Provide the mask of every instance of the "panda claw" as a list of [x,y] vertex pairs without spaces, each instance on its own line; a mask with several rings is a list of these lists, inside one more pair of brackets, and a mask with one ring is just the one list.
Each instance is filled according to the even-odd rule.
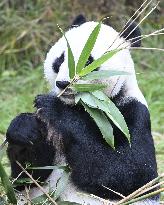
[[34,106],[39,109],[40,108],[44,108],[42,107],[48,108],[52,107],[54,103],[54,97],[50,95],[40,95],[36,96],[36,97],[34,101]]

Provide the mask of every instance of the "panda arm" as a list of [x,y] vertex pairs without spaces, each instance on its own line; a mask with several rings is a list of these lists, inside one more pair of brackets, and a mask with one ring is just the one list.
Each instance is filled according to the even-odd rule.
[[[47,132],[46,127],[43,122],[39,121],[33,113],[23,113],[13,119],[8,128],[6,135],[8,143],[8,147],[7,151],[8,155],[11,165],[11,174],[12,178],[16,178],[22,172],[21,168],[17,165],[16,161],[19,161],[25,168],[27,163],[34,167],[52,165],[53,163],[55,152],[54,154],[54,149],[52,145],[46,141],[46,136]],[[28,172],[32,174],[33,178],[40,181],[44,181],[48,177],[51,172],[50,170],[28,170]],[[22,174],[21,174],[19,178],[25,178],[27,177],[24,173]],[[17,189],[20,190],[24,188],[23,186],[18,186]]]

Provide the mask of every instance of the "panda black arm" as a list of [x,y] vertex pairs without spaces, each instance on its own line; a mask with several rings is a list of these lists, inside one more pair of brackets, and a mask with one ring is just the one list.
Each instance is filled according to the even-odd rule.
[[[89,120],[89,117],[83,118],[87,124],[79,122],[79,126],[76,122],[76,126],[72,126],[72,134],[73,132],[72,143],[68,142],[65,146],[67,149],[67,158],[72,167],[72,178],[75,184],[85,191],[98,195],[98,196],[107,198],[109,197],[114,199],[119,197],[108,191],[101,186],[104,185],[124,195],[128,195],[142,186],[156,177],[157,177],[157,168],[155,156],[155,152],[153,140],[151,135],[150,120],[149,113],[146,106],[135,100],[132,101],[121,106],[119,108],[123,115],[128,125],[131,136],[131,149],[122,132],[117,127],[113,125],[116,151],[112,150],[103,140],[99,131],[92,121]],[[69,132],[71,129],[69,125]],[[77,130],[75,130],[77,126]]]
[[[6,134],[7,140],[9,144],[8,147],[7,151],[8,155],[11,165],[11,174],[12,178],[16,178],[22,170],[20,168],[15,161],[19,161],[25,168],[26,164],[26,163],[30,164],[35,167],[42,166],[52,165],[53,163],[55,152],[54,154],[54,149],[52,145],[46,141],[46,136],[47,132],[45,124],[38,119],[36,118],[35,114],[31,113],[23,113],[18,116],[12,120]],[[34,170],[30,171],[29,169],[29,173],[31,173],[36,180],[43,181],[48,177],[51,172],[50,170]],[[24,173],[18,178],[23,178],[27,177]],[[17,189],[20,190],[24,188],[23,186],[18,186]]]
[[115,144],[116,150],[113,150],[104,140],[99,130],[94,122],[86,112],[81,107],[71,107],[64,104],[58,99],[54,98],[51,96],[39,96],[36,100],[36,104],[37,108],[42,108],[38,114],[53,127],[57,127],[62,133],[66,157],[72,171],[72,179],[75,185],[79,188],[90,193],[92,193],[105,198],[117,199],[119,197],[101,186],[106,186],[124,195],[128,195],[143,185],[157,176],[157,172],[154,147],[150,127],[150,117],[147,108],[142,104],[134,99],[118,107],[124,116],[130,131],[131,137],[131,148],[122,132],[117,127],[113,125],[115,140]]

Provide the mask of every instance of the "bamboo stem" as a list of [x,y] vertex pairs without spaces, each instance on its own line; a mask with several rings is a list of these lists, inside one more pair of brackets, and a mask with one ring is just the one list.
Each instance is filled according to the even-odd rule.
[[118,195],[122,197],[123,198],[125,198],[125,196],[120,193],[113,190],[103,185],[102,184],[103,187]]
[[140,188],[129,195],[125,198],[119,201],[117,204],[118,205],[123,203],[134,197],[142,191],[147,188],[151,186],[162,178],[164,177],[164,173],[162,174],[156,178],[146,184]]
[[150,197],[158,194],[162,192],[164,192],[164,188],[162,188],[158,190],[150,193],[137,198],[136,198],[124,203],[121,203],[121,205],[128,205],[142,200]]
[[156,184],[142,191],[138,194],[135,196],[137,197],[145,193],[146,192],[147,192],[157,187],[162,185],[163,183],[164,185],[164,181],[161,182]]
[[57,204],[49,195],[49,194],[46,193],[44,189],[40,186],[36,180],[34,179],[33,178],[23,167],[17,160],[16,162],[24,172],[25,174],[26,172],[26,174],[35,184],[47,197],[54,205],[58,205]]
[[75,76],[67,87],[58,94],[57,97],[60,97],[66,90],[67,89],[71,86],[72,86],[74,82],[78,82],[76,81],[80,79],[76,76]]

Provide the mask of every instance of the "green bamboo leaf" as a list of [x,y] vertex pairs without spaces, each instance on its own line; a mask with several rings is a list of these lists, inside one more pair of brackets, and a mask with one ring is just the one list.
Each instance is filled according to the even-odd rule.
[[66,201],[58,201],[57,204],[60,205],[83,205],[78,203]]
[[[57,185],[55,190],[51,190],[49,193],[49,194],[55,201],[59,198],[61,194],[64,190],[66,187],[68,183],[68,181],[70,174],[69,175],[68,171],[66,171],[63,169],[64,170],[60,179],[58,180]],[[32,200],[32,204],[37,204],[41,205],[42,204],[47,200],[48,203],[49,201],[49,200],[45,194],[42,195],[33,199]]]
[[28,185],[26,184],[31,184],[34,182],[29,178],[21,178],[19,179],[18,179],[15,181],[13,186],[16,187],[18,185],[22,185],[23,184]]
[[80,93],[76,96],[75,97],[75,101],[78,95],[78,101],[81,100],[90,107],[93,108],[98,108],[98,107],[95,102],[95,98],[90,94],[92,93],[86,92],[82,92],[84,93]]
[[84,68],[87,61],[94,46],[98,35],[101,27],[101,23],[103,22],[100,22],[93,30],[88,39],[80,55],[76,68],[76,72],[77,74],[81,72],[80,71]]
[[114,149],[115,149],[114,144],[114,140],[113,129],[110,123],[105,115],[102,111],[95,109],[92,108],[87,105],[82,101],[83,102],[81,102],[87,112],[88,112],[95,122],[100,130],[103,136],[103,137],[110,146]]
[[129,75],[129,73],[124,71],[107,70],[102,70],[100,71],[94,71],[90,73],[85,76],[82,77],[81,80],[92,80],[106,78],[119,75],[119,76],[122,75]]
[[127,125],[123,116],[119,110],[115,105],[103,92],[99,91],[95,91],[91,93],[93,94],[92,95],[89,93],[81,93],[79,96],[80,99],[86,104],[90,107],[92,108],[99,109],[106,113],[106,114],[120,130],[124,133],[127,138],[130,144],[130,136],[129,131]]
[[36,167],[30,167],[26,168],[28,169],[32,170],[30,169],[35,170],[43,170],[41,169],[46,170],[53,169],[51,170],[62,169],[64,170],[68,167],[65,165],[61,166],[50,166]]
[[60,27],[58,24],[59,31],[60,30],[64,37],[67,43],[68,53],[68,62],[69,74],[70,80],[71,78],[72,80],[75,75],[75,63],[73,53],[71,49],[70,45],[67,38],[66,37],[65,33],[64,32]]
[[106,96],[103,92],[99,91],[101,92],[97,91],[93,91],[95,92],[92,92],[92,96],[93,95],[97,98],[102,101],[107,101],[107,103],[109,99],[107,95]]
[[57,185],[53,198],[55,200],[59,198],[61,194],[65,189],[68,183],[70,174],[68,172],[64,171],[61,177],[57,183]]
[[103,84],[74,84],[73,87],[76,91],[81,92],[88,92],[86,91],[91,92],[97,90],[101,90],[105,88],[107,86]]
[[81,93],[79,93],[75,95],[75,104],[76,104],[80,101],[81,95]]
[[17,200],[12,186],[11,182],[10,182],[8,177],[0,161],[0,176],[2,184],[5,190],[7,196],[10,202],[10,203],[15,204],[17,204]]
[[[94,97],[95,96],[98,100],[98,101],[96,101],[96,104],[99,104],[100,107],[100,103],[99,99],[100,100],[102,101],[105,106],[105,108],[103,110],[107,115],[120,130],[124,133],[127,138],[130,144],[130,135],[128,127],[123,116],[119,110],[116,106],[103,92],[99,91],[96,91],[92,93]],[[102,109],[102,108],[103,107],[99,108]]]
[[[46,205],[50,204],[49,203],[49,200],[45,194],[43,194],[39,196],[32,199],[31,202],[32,200],[32,205],[37,205],[35,204],[39,205],[42,205],[44,203]],[[55,190],[52,191],[48,193],[52,198],[54,196]],[[47,200],[47,203],[44,202]]]
[[79,76],[84,76],[86,75],[97,68],[101,66],[104,62],[108,60],[114,55],[122,49],[114,49],[116,50],[109,51],[101,56],[101,57],[96,60],[94,60],[91,64],[87,66],[83,69],[81,71],[79,74]]

